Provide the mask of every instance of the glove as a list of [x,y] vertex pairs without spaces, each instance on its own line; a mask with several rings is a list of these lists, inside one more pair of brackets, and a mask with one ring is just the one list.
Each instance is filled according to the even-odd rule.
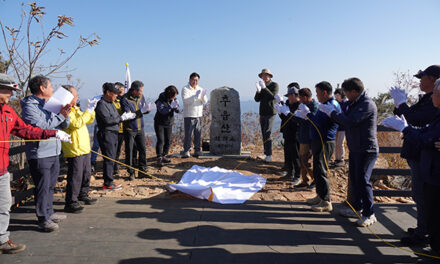
[[256,82],[255,86],[256,84],[257,93],[261,92],[261,88],[262,89],[259,83],[260,82]]
[[265,82],[261,80],[260,79],[259,84],[261,88],[262,89],[266,88],[265,83]]
[[275,104],[274,106],[276,110],[279,115],[283,112],[281,112],[282,105],[278,104]]
[[197,99],[198,98],[199,98],[200,95],[202,91],[201,90],[197,90],[195,95]]
[[407,100],[407,95],[404,90],[399,87],[392,87],[390,90],[390,94],[394,101],[395,106],[398,107],[403,103],[405,103]]
[[124,112],[121,116],[121,120],[124,121],[131,120],[135,118],[136,118],[136,114],[131,112]]
[[385,118],[382,122],[382,126],[383,125],[386,127],[391,128],[398,131],[402,132],[408,125],[403,115],[401,117],[395,116]]
[[150,112],[155,109],[156,105],[152,103],[148,103],[146,108],[146,112]]
[[319,104],[318,109],[319,110],[322,112],[324,112],[326,114],[330,117],[332,112],[335,111],[335,107],[331,104]]
[[88,103],[87,110],[88,111],[91,113],[94,111],[99,100],[91,99],[93,100],[88,99]]
[[300,110],[304,116],[308,116],[306,115],[310,113],[310,109],[304,104],[301,103],[298,108],[299,112]]
[[203,89],[201,93],[201,96],[202,98],[206,96],[207,91],[204,89]]
[[283,102],[283,100],[284,100],[282,96],[278,94],[277,94],[273,97],[275,98],[277,103],[280,104],[278,103]]
[[64,142],[72,143],[71,138],[71,136],[65,132],[61,130],[57,130],[55,137],[60,140]]
[[302,119],[307,120],[306,114],[305,116],[302,111],[298,110],[296,112],[295,110],[294,116]]
[[172,109],[176,109],[178,106],[178,101],[177,100],[173,100],[170,105],[170,106]]
[[284,105],[281,106],[281,113],[285,115],[286,117],[290,112],[290,110],[289,106],[288,106],[284,104]]

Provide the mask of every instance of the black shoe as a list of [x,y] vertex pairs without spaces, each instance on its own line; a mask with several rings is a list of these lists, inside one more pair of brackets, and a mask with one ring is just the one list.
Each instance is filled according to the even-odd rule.
[[129,178],[130,182],[131,181],[135,180],[135,173],[133,172],[131,172]]
[[310,189],[308,190],[315,189],[316,188],[316,184],[314,180],[307,188]]
[[296,190],[297,189],[301,189],[308,188],[309,185],[307,183],[303,182],[299,184],[294,186]]
[[65,205],[64,210],[65,212],[74,213],[81,213],[84,208],[85,207],[81,206],[79,202],[72,202],[74,203],[67,204]]
[[286,173],[283,177],[277,178],[280,180],[286,180],[291,181],[293,178],[293,174],[289,173]]
[[97,199],[96,198],[92,198],[89,196],[82,196],[84,197],[79,197],[78,200],[86,205],[92,205],[96,203],[97,201]]
[[288,170],[280,170],[282,171],[277,171],[275,174],[278,176],[286,176],[288,174],[287,171]]
[[423,246],[427,244],[428,243],[428,239],[425,237],[421,237],[415,234],[412,234],[412,235],[405,237],[401,238],[401,244],[405,246]]
[[163,162],[164,164],[163,157],[158,157],[157,159],[157,163],[159,167],[162,167],[164,165]]
[[300,178],[298,177],[294,177],[292,180],[292,184],[293,186],[297,186],[300,182]]
[[407,233],[411,235],[415,233],[416,228],[408,228],[407,231]]
[[169,155],[166,155],[162,157],[162,162],[165,163],[171,163],[171,159],[167,156]]

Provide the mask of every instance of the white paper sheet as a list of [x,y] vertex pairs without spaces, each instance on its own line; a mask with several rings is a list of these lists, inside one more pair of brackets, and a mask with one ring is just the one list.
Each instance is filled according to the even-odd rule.
[[52,96],[45,104],[43,108],[44,109],[51,112],[58,114],[63,106],[71,103],[71,102],[74,97],[72,93],[61,87],[54,92]]
[[220,168],[218,167],[208,168],[195,165],[185,173],[177,185],[169,183],[167,187],[172,191],[177,190],[201,199],[206,199],[217,203],[226,204],[239,204],[243,203],[247,200],[254,194],[263,188],[266,182],[266,179],[256,174],[247,176],[237,172]]

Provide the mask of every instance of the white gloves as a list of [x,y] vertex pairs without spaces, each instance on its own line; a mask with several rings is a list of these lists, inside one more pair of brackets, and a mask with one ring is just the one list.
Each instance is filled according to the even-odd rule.
[[155,104],[151,103],[147,103],[149,104],[145,104],[141,105],[141,109],[140,109],[142,113],[151,112],[154,108],[155,110]]
[[282,105],[280,104],[275,104],[274,107],[279,115],[281,114],[281,109]]
[[173,100],[170,105],[170,106],[172,109],[176,109],[177,108],[179,104],[177,99],[175,100]]
[[197,90],[195,96],[197,98],[199,98],[202,91],[203,90]]
[[206,89],[203,89],[201,93],[201,98],[205,97],[207,92]]
[[318,109],[319,110],[322,112],[323,112],[329,116],[330,117],[332,112],[336,110],[335,109],[334,105],[328,103],[326,104],[319,104]]
[[93,99],[92,100],[88,99],[88,102],[87,111],[89,111],[91,114],[95,109],[99,100]]
[[125,112],[121,115],[121,119],[122,121],[131,120],[135,118],[136,118],[136,114],[131,112]]
[[261,88],[262,89],[266,88],[265,83],[265,82],[261,80],[260,79],[259,84]]
[[285,104],[281,106],[280,112],[286,116],[290,113],[290,109],[288,105]]
[[399,107],[400,104],[405,103],[406,103],[407,99],[407,95],[405,91],[399,87],[392,87],[390,90],[390,94],[394,101],[395,106],[398,107]]
[[261,87],[259,83],[257,81],[256,83],[255,86],[256,84],[257,93],[261,92]]
[[284,100],[282,96],[278,94],[277,93],[274,97],[278,105],[281,101],[282,103]]
[[307,116],[303,114],[303,112],[299,110],[297,110],[296,112],[295,110],[294,116],[295,116],[302,119],[307,120]]
[[304,104],[301,103],[298,108],[298,110],[302,112],[303,115],[308,116],[306,115],[310,113],[310,109]]
[[72,143],[71,138],[71,136],[65,132],[61,130],[57,130],[55,137],[60,140],[64,142]]
[[401,117],[395,116],[385,118],[382,122],[382,126],[383,125],[386,127],[391,128],[398,131],[402,132],[408,125],[403,115]]

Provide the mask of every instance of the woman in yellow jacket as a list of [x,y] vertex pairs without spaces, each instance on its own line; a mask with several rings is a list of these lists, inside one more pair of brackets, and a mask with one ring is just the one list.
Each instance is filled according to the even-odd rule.
[[76,213],[82,212],[83,206],[79,203],[81,202],[88,205],[93,204],[98,200],[88,196],[91,172],[90,151],[90,139],[88,130],[86,125],[93,123],[95,116],[94,107],[95,109],[97,101],[90,102],[85,112],[82,112],[76,104],[78,100],[78,95],[76,89],[70,85],[63,85],[62,87],[69,91],[74,95],[74,99],[72,101],[72,109],[69,115],[70,123],[65,132],[71,135],[72,143],[62,144],[62,149],[68,165],[66,193],[66,202],[64,210],[67,212]]

